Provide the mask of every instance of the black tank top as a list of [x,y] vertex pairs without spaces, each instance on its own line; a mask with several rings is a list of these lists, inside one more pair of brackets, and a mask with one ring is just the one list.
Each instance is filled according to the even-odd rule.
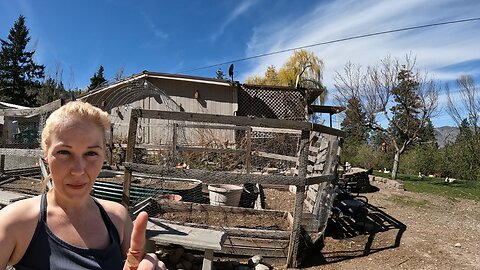
[[92,269],[123,269],[123,259],[118,231],[102,206],[94,199],[100,211],[103,220],[109,233],[110,241],[109,246],[104,249],[94,249],[82,248],[71,245],[58,238],[48,227],[46,221],[47,206],[46,193],[41,196],[41,207],[39,220],[32,239],[22,259],[13,267],[18,270],[43,269],[67,269],[71,270]]

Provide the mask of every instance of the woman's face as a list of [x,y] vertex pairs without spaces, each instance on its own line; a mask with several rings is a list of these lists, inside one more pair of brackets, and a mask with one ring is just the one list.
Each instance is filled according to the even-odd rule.
[[50,145],[47,147],[46,160],[49,165],[55,192],[62,194],[70,199],[80,198],[89,194],[93,186],[93,184],[101,169],[103,164],[105,154],[104,143],[104,131],[94,123],[90,121],[79,119],[74,119],[58,125],[50,135]]

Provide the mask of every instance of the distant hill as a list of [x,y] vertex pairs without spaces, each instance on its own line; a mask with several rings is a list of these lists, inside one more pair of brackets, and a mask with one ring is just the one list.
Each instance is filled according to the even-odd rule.
[[459,129],[457,127],[445,126],[441,126],[443,127],[434,128],[434,134],[439,147],[444,147],[447,142],[454,142],[459,133]]

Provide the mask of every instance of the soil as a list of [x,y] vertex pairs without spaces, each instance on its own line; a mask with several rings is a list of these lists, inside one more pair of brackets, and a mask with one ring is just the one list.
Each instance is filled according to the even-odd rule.
[[[399,229],[393,228],[372,234],[368,230],[374,231],[367,222],[365,226],[367,232],[352,236],[338,237],[331,233],[325,239],[323,249],[317,248],[310,253],[305,264],[302,269],[318,270],[351,269],[369,269],[373,270],[396,269],[480,269],[480,202],[476,201],[460,199],[450,199],[435,195],[416,193],[391,188],[382,183],[374,182],[373,184],[379,188],[378,192],[366,194],[370,204],[378,210],[406,225],[406,229],[400,240],[399,246],[395,248],[395,240]],[[370,236],[373,240],[369,252],[367,243]]]
[[[349,269],[369,269],[373,270],[394,269],[430,269],[434,270],[443,269],[480,269],[480,202],[471,200],[459,199],[450,199],[436,195],[416,193],[390,187],[380,182],[371,183],[379,188],[377,192],[361,194],[367,196],[370,206],[370,215],[374,220],[377,216],[381,224],[376,225],[369,222],[355,224],[344,221],[343,226],[338,226],[341,222],[329,224],[328,233],[324,240],[323,245],[312,249],[300,269],[318,270]],[[39,184],[29,180],[17,180],[12,183],[2,185],[1,189],[17,190],[21,189],[25,192],[38,193]],[[286,194],[273,192],[273,196],[283,200],[266,201],[267,207],[279,210],[287,210],[293,203],[295,197],[282,197]],[[399,246],[395,246],[395,241],[398,236],[400,224],[406,225],[406,231],[401,235]],[[282,265],[274,265],[274,269],[284,269]],[[279,201],[285,205],[274,205]]]

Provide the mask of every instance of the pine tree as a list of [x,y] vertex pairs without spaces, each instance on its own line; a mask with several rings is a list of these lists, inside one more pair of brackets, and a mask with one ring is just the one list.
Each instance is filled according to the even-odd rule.
[[342,123],[342,128],[346,133],[346,138],[347,142],[355,144],[360,143],[367,143],[368,137],[368,128],[366,124],[366,114],[361,107],[360,100],[355,97],[351,97],[348,101],[344,119]]
[[107,81],[104,77],[104,69],[102,65],[101,64],[97,72],[90,78],[90,82],[91,82],[88,88],[90,90],[91,90],[97,87],[103,83]]
[[32,58],[36,50],[27,51],[26,46],[30,40],[29,31],[25,24],[25,17],[20,15],[10,30],[7,40],[0,39],[1,43],[0,60],[0,99],[4,101],[16,104],[28,106],[37,106],[36,98],[38,91],[41,87],[40,79],[44,78],[44,72],[45,66],[36,64]]
[[70,97],[64,87],[63,83],[61,81],[59,82],[52,78],[47,78],[43,83],[41,88],[38,93],[37,97],[38,105],[44,105],[60,98],[66,99]]

